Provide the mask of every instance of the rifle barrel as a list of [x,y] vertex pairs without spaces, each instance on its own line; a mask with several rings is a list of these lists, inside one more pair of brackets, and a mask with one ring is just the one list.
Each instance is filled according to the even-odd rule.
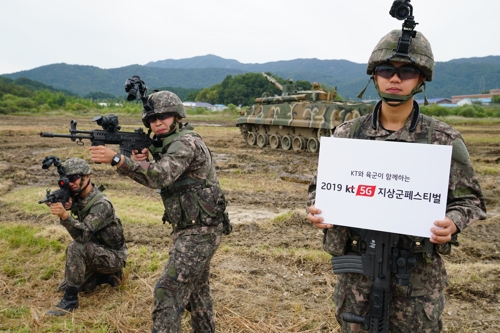
[[48,137],[50,138],[55,137],[70,138],[74,140],[75,139],[87,139],[91,140],[95,138],[92,136],[79,135],[71,134],[58,134],[50,132],[41,132],[38,134],[42,137]]

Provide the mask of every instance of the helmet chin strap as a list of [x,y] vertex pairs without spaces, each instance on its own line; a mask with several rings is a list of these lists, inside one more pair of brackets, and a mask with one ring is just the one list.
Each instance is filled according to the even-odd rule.
[[170,126],[169,131],[163,134],[153,136],[157,139],[162,139],[171,135],[175,133],[179,130],[179,127],[180,123],[177,117],[175,115],[173,123]]
[[385,93],[381,92],[376,80],[374,80],[373,79],[375,88],[380,98],[386,103],[392,106],[398,106],[404,104],[414,96],[422,91],[421,87],[424,86],[424,90],[425,88],[425,83],[423,82],[419,84],[411,91],[409,95],[404,96],[392,94]]
[[86,177],[85,178],[85,174],[84,176],[80,178],[79,190],[73,192],[74,197],[76,197],[80,195],[88,186],[90,183],[90,178],[86,185],[82,188],[82,183]]

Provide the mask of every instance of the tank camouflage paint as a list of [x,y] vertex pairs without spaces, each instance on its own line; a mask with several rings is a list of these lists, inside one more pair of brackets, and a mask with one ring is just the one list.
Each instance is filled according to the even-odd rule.
[[256,145],[260,148],[268,146],[273,149],[293,150],[297,151],[304,150],[314,153],[318,152],[321,136],[331,136],[334,128],[344,121],[356,118],[372,111],[374,105],[362,103],[333,101],[337,93],[321,90],[318,83],[314,83],[312,90],[305,91],[297,90],[292,81],[283,86],[273,78],[263,73],[266,78],[282,91],[282,95],[273,97],[265,96],[256,99],[256,103],[248,110],[243,112],[237,120],[237,124],[245,141],[251,146]]

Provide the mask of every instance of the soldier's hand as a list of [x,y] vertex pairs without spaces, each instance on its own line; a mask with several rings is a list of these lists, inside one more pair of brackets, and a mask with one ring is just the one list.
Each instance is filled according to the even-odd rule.
[[69,197],[67,202],[66,202],[64,206],[65,210],[70,210],[72,205],[72,199],[73,198]]
[[140,152],[137,150],[132,150],[132,157],[131,155],[132,160],[139,162],[146,161],[148,160],[149,155],[149,151],[147,148],[143,148]]
[[308,208],[309,213],[307,217],[307,221],[308,220],[313,223],[313,224],[316,228],[323,229],[332,228],[333,225],[331,224],[324,223],[324,221],[323,217],[317,216],[314,215],[317,214],[321,214],[321,210],[313,205]]
[[113,158],[116,154],[116,152],[105,146],[92,146],[87,149],[90,151],[92,160],[95,162],[100,163],[106,163],[110,164]]
[[439,244],[443,244],[449,242],[451,239],[453,234],[457,232],[457,227],[453,221],[448,217],[443,220],[438,220],[434,222],[435,227],[431,228],[432,236],[431,234],[430,240],[432,243]]
[[58,216],[63,220],[67,220],[69,214],[60,202],[55,202],[57,203],[52,203],[50,206],[50,210],[51,214]]

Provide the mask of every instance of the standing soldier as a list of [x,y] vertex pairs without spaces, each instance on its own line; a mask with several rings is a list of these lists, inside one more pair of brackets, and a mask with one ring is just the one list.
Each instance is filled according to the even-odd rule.
[[[442,328],[442,314],[445,303],[444,290],[448,284],[447,274],[440,254],[450,254],[451,244],[457,245],[457,234],[473,222],[486,217],[486,210],[481,189],[466,147],[460,133],[445,123],[422,114],[413,96],[421,91],[422,86],[433,78],[434,62],[431,46],[426,38],[419,31],[411,40],[411,45],[407,54],[395,52],[402,37],[402,30],[393,30],[382,38],[373,51],[368,62],[367,74],[371,76],[381,100],[370,114],[341,124],[334,132],[333,137],[416,143],[423,143],[453,146],[446,211],[446,216],[441,220],[435,221],[431,237],[423,240],[416,237],[401,235],[401,249],[409,251],[416,260],[416,267],[412,270],[410,280],[412,287],[410,295],[406,295],[407,289],[397,285],[395,275],[391,274],[389,321],[389,332],[439,332]],[[370,312],[370,289],[373,281],[365,275],[353,273],[339,274],[334,294],[335,314],[343,332],[366,332],[360,324],[343,321],[342,314],[346,312],[363,316]],[[333,256],[360,255],[364,252],[362,238],[363,230],[335,225],[335,221],[327,221],[334,224],[326,224],[323,218],[315,215],[321,213],[320,208],[314,206],[316,190],[316,177],[309,185],[308,218],[316,227],[324,229],[323,248]]]
[[[63,166],[71,188],[71,198],[64,208],[60,202],[50,204],[50,213],[60,217],[60,222],[67,230],[73,239],[66,251],[66,258],[65,279],[61,285],[65,288],[64,296],[55,309],[49,310],[47,314],[57,316],[61,316],[78,308],[78,291],[91,291],[97,285],[107,283],[114,287],[120,284],[123,277],[123,269],[126,263],[127,255],[127,249],[120,219],[116,216],[113,206],[107,197],[90,182],[91,167],[81,158],[70,158],[65,161]],[[65,209],[71,209],[72,215]]]
[[[144,125],[154,133],[153,145],[141,151],[133,151],[132,159],[117,153],[104,146],[89,147],[94,162],[107,163],[117,167],[117,171],[146,186],[160,190],[165,210],[162,220],[171,224],[173,229],[173,243],[166,266],[154,289],[153,328],[152,332],[180,332],[181,315],[185,309],[191,312],[191,324],[194,332],[215,332],[215,323],[209,283],[210,262],[221,241],[222,233],[229,234],[230,226],[226,210],[226,202],[218,181],[211,153],[199,135],[194,132],[192,126],[181,121],[187,116],[181,100],[173,92],[161,91],[150,95],[145,103],[142,118]],[[148,162],[149,151],[153,154],[154,162]]]

